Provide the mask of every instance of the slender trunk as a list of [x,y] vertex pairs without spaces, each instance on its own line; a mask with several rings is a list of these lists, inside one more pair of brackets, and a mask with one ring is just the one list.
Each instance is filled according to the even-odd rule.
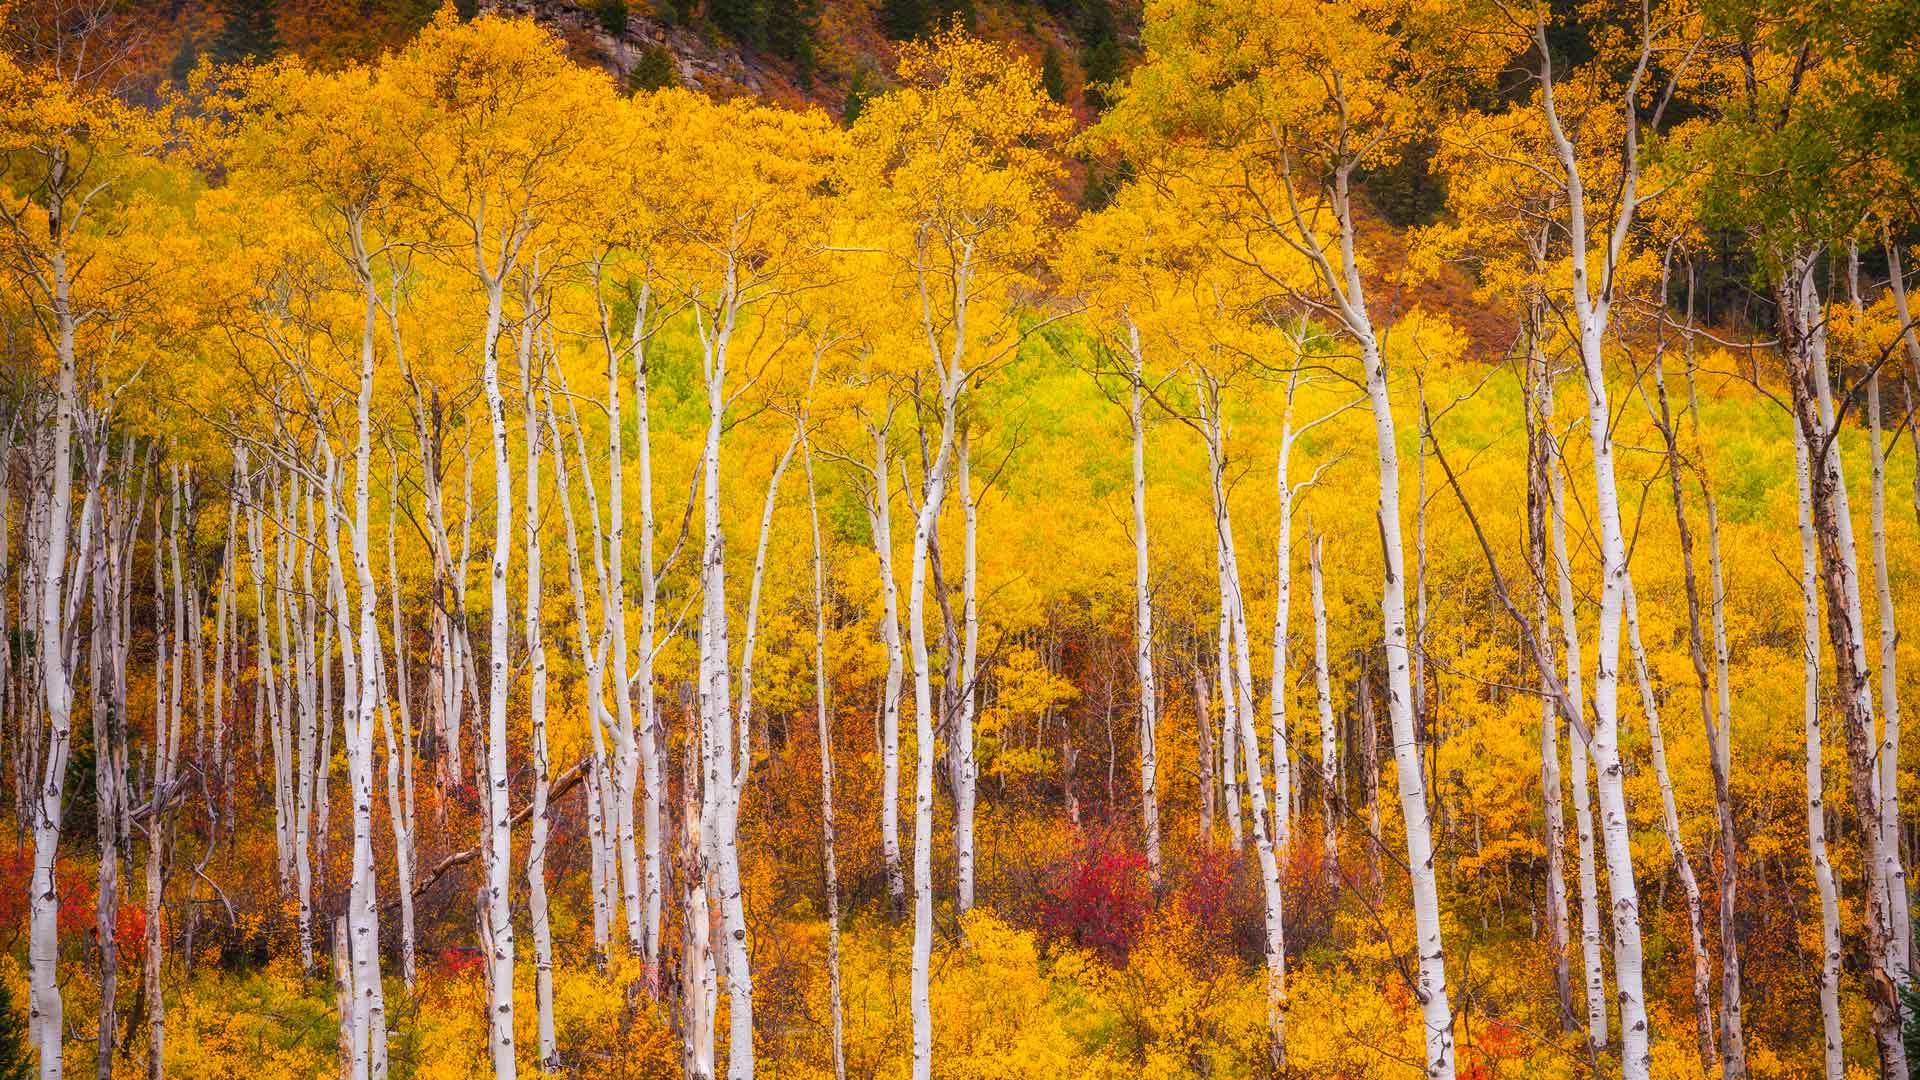
[[1801,548],[1801,591],[1803,600],[1805,772],[1809,853],[1821,909],[1821,964],[1816,980],[1823,1027],[1823,1063],[1825,1080],[1840,1080],[1844,1075],[1844,1037],[1839,1006],[1839,983],[1843,958],[1836,883],[1826,847],[1826,813],[1822,772],[1823,740],[1819,710],[1820,610],[1816,579],[1819,572],[1817,546],[1811,510],[1812,490],[1810,454],[1803,434],[1795,424],[1796,470]]
[[[1587,741],[1577,736],[1569,743],[1574,814],[1578,847],[1582,958],[1587,1007],[1588,1049],[1596,1063],[1608,1048],[1610,1026],[1603,961],[1603,935],[1599,916],[1598,877],[1588,760],[1590,748]],[[1571,701],[1584,708],[1582,654],[1568,552],[1565,519],[1564,473],[1556,462],[1549,464],[1551,507],[1550,528],[1564,659],[1564,684]],[[1551,425],[1551,386],[1542,401],[1546,404],[1542,420]]]
[[[1910,979],[1908,968],[1911,932],[1906,871],[1899,851],[1899,765],[1901,721],[1897,674],[1898,627],[1895,619],[1887,551],[1886,518],[1886,455],[1884,446],[1880,374],[1877,370],[1867,377],[1865,408],[1869,427],[1870,477],[1870,531],[1877,606],[1881,734],[1877,757],[1884,875],[1888,878],[1892,939],[1889,943],[1888,968],[1893,977],[1904,986]],[[1849,286],[1855,313],[1865,319],[1858,288],[1858,249],[1849,247]]]
[[873,490],[868,508],[882,591],[881,638],[887,654],[887,669],[883,690],[881,725],[882,788],[881,793],[881,827],[883,862],[887,877],[890,911],[897,917],[906,909],[906,884],[900,849],[899,804],[899,714],[905,664],[900,631],[898,592],[893,566],[890,502],[890,456],[887,445],[887,425],[884,420],[871,428],[874,442]]
[[1200,832],[1203,846],[1211,851],[1214,841],[1215,804],[1219,793],[1214,774],[1215,753],[1211,714],[1211,693],[1208,683],[1206,666],[1200,649],[1196,647],[1193,662],[1193,685],[1196,701],[1196,736],[1198,756]]
[[1338,752],[1330,684],[1328,654],[1328,623],[1324,595],[1322,560],[1324,537],[1315,533],[1310,540],[1310,587],[1315,629],[1314,646],[1314,671],[1320,738],[1320,765],[1321,811],[1323,831],[1323,858],[1325,878],[1330,887],[1337,882],[1339,874],[1338,822],[1336,801]]
[[809,447],[802,446],[807,485],[808,505],[813,547],[815,699],[820,761],[823,875],[828,929],[827,963],[834,1080],[846,1080],[840,962],[840,901],[835,848],[834,775],[832,732],[828,704],[826,593],[825,561]]
[[540,531],[540,482],[541,428],[535,390],[534,349],[537,323],[543,316],[533,284],[529,284],[525,294],[517,344],[522,387],[525,434],[524,501],[525,605],[523,623],[530,672],[529,719],[534,788],[526,873],[536,981],[538,1060],[541,1071],[551,1073],[559,1068],[553,997],[553,946],[548,904],[545,861],[550,827],[549,815],[550,767],[547,726],[548,673],[541,619],[543,594]]
[[947,487],[949,462],[953,455],[959,379],[943,371],[939,437],[917,512],[908,595],[908,627],[914,678],[917,761],[915,779],[914,890],[914,929],[911,969],[911,997],[913,1040],[913,1080],[929,1080],[932,1067],[932,1028],[929,985],[933,930],[933,902],[931,872],[931,837],[933,825],[933,774],[936,752],[933,729],[933,702],[925,614],[928,554]]
[[1648,731],[1650,755],[1661,796],[1663,829],[1687,906],[1693,990],[1699,1051],[1704,1072],[1712,1069],[1714,1015],[1712,1005],[1710,964],[1706,947],[1700,890],[1680,829],[1677,808],[1668,769],[1659,706],[1651,680],[1650,670],[1641,636],[1636,592],[1630,582],[1625,597],[1626,627]]
[[970,438],[962,432],[958,444],[956,481],[963,511],[962,634],[958,685],[953,689],[957,697],[953,733],[955,760],[954,783],[954,838],[956,853],[956,906],[962,914],[974,907],[975,878],[974,823],[977,794],[977,767],[973,731],[977,694],[976,682],[978,635],[977,589],[977,501],[971,490]]
[[[1262,885],[1266,971],[1266,992],[1269,1035],[1268,1050],[1269,1062],[1275,1076],[1287,1074],[1286,1032],[1287,1007],[1283,907],[1280,876],[1271,822],[1279,807],[1269,807],[1262,771],[1260,748],[1261,744],[1250,708],[1239,711],[1240,741],[1246,766],[1252,825]],[[1240,681],[1248,681],[1244,672]]]
[[398,458],[390,460],[394,472],[390,490],[390,514],[387,536],[387,562],[389,587],[395,699],[398,704],[400,731],[396,742],[390,709],[382,702],[381,715],[387,762],[387,794],[390,820],[394,838],[398,901],[401,921],[401,960],[403,981],[410,991],[416,985],[417,969],[413,883],[416,863],[413,772],[414,740],[405,630],[401,612],[401,596],[397,566],[396,541],[398,506]]
[[1152,648],[1153,630],[1146,501],[1144,387],[1144,360],[1137,326],[1128,326],[1133,365],[1129,396],[1129,418],[1131,438],[1132,494],[1135,588],[1135,664],[1138,683],[1138,740],[1143,834],[1150,888],[1157,894],[1161,886],[1161,842],[1157,788],[1157,705]]
[[[1559,746],[1560,713],[1545,689],[1548,674],[1541,672],[1542,696],[1540,739],[1540,769],[1547,869],[1547,919],[1562,1031],[1571,1032],[1577,1029],[1571,986],[1569,916],[1566,888],[1563,790]],[[1549,507],[1552,503],[1553,442],[1550,430],[1551,390],[1546,358],[1540,347],[1541,305],[1537,300],[1528,308],[1529,358],[1527,375],[1528,473],[1528,553],[1530,573],[1535,584],[1535,621],[1544,637],[1551,621],[1547,566]]]
[[1872,686],[1866,656],[1858,572],[1828,375],[1824,323],[1813,281],[1814,258],[1803,254],[1790,259],[1776,290],[1796,421],[1812,453],[1812,512],[1819,552],[1828,634],[1834,652],[1839,700],[1843,703],[1852,797],[1860,838],[1867,897],[1865,925],[1869,957],[1866,981],[1874,1031],[1884,1076],[1905,1076],[1907,1071],[1897,987],[1889,962],[1893,922],[1885,860],[1885,837],[1875,790],[1877,740]]
[[508,653],[510,614],[507,579],[512,543],[513,496],[506,417],[499,372],[498,341],[502,326],[502,286],[498,279],[489,279],[487,319],[483,338],[483,376],[494,472],[494,514],[489,577],[489,635],[485,780],[487,827],[483,922],[487,947],[491,1068],[496,1080],[512,1080],[516,1073],[513,1013],[514,935],[511,918],[512,839],[509,783],[508,702],[512,679]]
[[[58,893],[55,867],[63,816],[64,786],[70,749],[73,696],[72,676],[64,644],[67,624],[64,613],[69,600],[68,561],[72,531],[73,473],[72,446],[79,402],[75,342],[76,316],[72,307],[62,224],[63,200],[57,195],[50,200],[49,237],[54,243],[51,261],[58,374],[40,515],[44,529],[30,558],[37,564],[34,624],[45,731],[32,800],[27,800],[33,835],[33,866],[30,886],[29,977],[31,1038],[39,1055],[41,1080],[61,1080],[64,1032],[63,1005],[58,979]],[[64,190],[65,157],[56,155],[47,188],[56,192]],[[89,491],[85,502],[91,507],[94,493]]]

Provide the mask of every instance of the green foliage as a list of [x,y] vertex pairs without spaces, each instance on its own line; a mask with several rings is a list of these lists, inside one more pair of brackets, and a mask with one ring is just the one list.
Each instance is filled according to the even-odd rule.
[[705,15],[715,28],[743,46],[768,52],[793,62],[799,67],[802,82],[810,82],[814,64],[814,23],[817,7],[815,0],[708,0]]
[[277,0],[220,0],[221,28],[211,44],[209,53],[215,62],[228,65],[251,61],[262,61],[272,58],[281,48],[277,18]]
[[1374,208],[1390,223],[1401,228],[1427,225],[1437,220],[1445,206],[1446,192],[1443,180],[1432,171],[1433,143],[1421,142],[1412,145],[1390,162],[1364,170],[1358,179]]
[[1920,1080],[1920,980],[1910,980],[1899,988],[1899,999],[1902,1018],[1902,1037],[1908,1062],[1908,1075],[1911,1080]]
[[1125,55],[1119,42],[1112,10],[1107,0],[1087,0],[1075,19],[1081,38],[1081,64],[1087,85],[1087,99],[1097,108],[1104,108],[1108,101],[1101,87],[1120,79],[1125,65]]
[[624,34],[628,28],[629,18],[629,10],[627,0],[596,0],[595,13],[600,25],[607,33],[617,36]]
[[199,62],[200,56],[198,44],[193,34],[189,31],[183,34],[175,54],[168,67],[168,80],[177,87],[184,87],[190,75]]
[[659,90],[679,85],[678,70],[671,52],[665,45],[653,44],[642,47],[631,70],[626,74],[629,87],[637,91]]
[[865,69],[857,69],[850,80],[848,90],[842,104],[841,117],[843,123],[850,126],[857,120],[869,99],[881,92],[881,88],[877,87],[873,79]]
[[27,1021],[13,1001],[11,986],[8,980],[0,979],[0,1080],[28,1080],[34,1074],[27,1035]]
[[932,6],[929,0],[883,0],[877,17],[881,28],[890,38],[897,40],[908,40],[924,36],[932,25]]
[[1049,97],[1057,103],[1065,103],[1067,90],[1059,50],[1049,41],[1043,54],[1041,70],[1042,83]]

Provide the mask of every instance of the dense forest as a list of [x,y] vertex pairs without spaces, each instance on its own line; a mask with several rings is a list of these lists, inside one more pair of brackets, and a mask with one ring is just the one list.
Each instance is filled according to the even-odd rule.
[[[2,1077],[745,1077],[1858,1078],[1920,1076],[1920,988],[1910,875],[1920,815],[1901,805],[1920,616],[1920,343],[1905,269],[1920,258],[1920,11],[1909,1],[1149,0],[1136,25],[1104,24],[1099,68],[981,32],[970,9],[882,4],[890,69],[836,107],[633,77],[584,60],[547,18],[449,5],[370,56],[290,47],[271,0],[232,0],[166,64],[145,6],[96,0],[0,0],[0,1067]],[[772,52],[792,5],[736,5]]]

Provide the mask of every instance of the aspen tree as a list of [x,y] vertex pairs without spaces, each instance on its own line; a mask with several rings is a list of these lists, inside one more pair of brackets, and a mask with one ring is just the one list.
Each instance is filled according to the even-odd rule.
[[1052,187],[1060,169],[1052,148],[1066,133],[1069,118],[1045,96],[1033,68],[955,29],[901,49],[900,88],[868,103],[853,128],[845,178],[850,189],[871,200],[881,224],[871,250],[903,270],[928,351],[917,381],[937,431],[929,440],[927,469],[917,505],[908,592],[908,634],[915,679],[917,763],[915,778],[914,917],[911,981],[914,1080],[927,1080],[933,1068],[929,975],[933,930],[931,863],[934,748],[931,676],[924,614],[928,551],[950,481],[962,395],[980,374],[1009,355],[1039,324],[1019,325],[1007,294],[1047,237],[1056,202]]

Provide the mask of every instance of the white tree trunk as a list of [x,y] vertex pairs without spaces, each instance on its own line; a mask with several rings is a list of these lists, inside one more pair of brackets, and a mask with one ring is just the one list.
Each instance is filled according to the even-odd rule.
[[[1603,935],[1599,914],[1597,859],[1587,742],[1577,734],[1578,716],[1563,718],[1577,731],[1569,745],[1574,816],[1577,840],[1582,959],[1587,1008],[1588,1048],[1595,1062],[1608,1048],[1610,1027],[1603,959]],[[1584,708],[1582,652],[1568,552],[1565,517],[1564,476],[1556,454],[1550,469],[1551,506],[1550,529],[1564,660],[1564,684],[1569,700]],[[1552,411],[1545,411],[1544,419],[1551,424]],[[1544,401],[1551,403],[1551,388]]]
[[1131,439],[1133,529],[1135,584],[1135,662],[1138,685],[1138,736],[1143,832],[1150,886],[1157,895],[1161,885],[1161,842],[1157,788],[1157,703],[1152,648],[1152,607],[1146,505],[1144,386],[1144,360],[1137,326],[1128,326],[1133,365],[1129,397],[1129,416]]
[[1328,656],[1328,623],[1324,595],[1322,562],[1323,536],[1315,534],[1310,541],[1310,588],[1315,630],[1314,641],[1314,670],[1320,740],[1320,798],[1323,834],[1323,869],[1326,881],[1330,886],[1337,882],[1339,873],[1337,786],[1338,747],[1330,684]]
[[416,865],[414,779],[414,741],[405,631],[401,610],[401,593],[397,568],[398,458],[392,460],[391,501],[387,538],[387,557],[395,695],[400,719],[400,732],[396,741],[390,709],[382,702],[381,714],[387,761],[387,793],[390,821],[394,838],[398,901],[401,921],[401,960],[403,980],[409,991],[416,986],[417,970],[413,884]]
[[971,489],[970,438],[963,431],[958,442],[956,482],[963,512],[963,566],[962,571],[963,621],[959,686],[951,688],[957,699],[953,717],[954,769],[954,837],[956,860],[956,905],[961,914],[973,908],[975,887],[974,822],[977,797],[977,766],[973,737],[973,725],[977,696],[976,682],[978,627],[977,602],[977,502]]
[[488,972],[491,1067],[496,1080],[512,1080],[516,1073],[513,1013],[514,940],[511,913],[512,852],[507,709],[512,677],[508,654],[510,613],[507,578],[512,544],[513,494],[505,412],[499,373],[498,342],[502,324],[502,286],[497,279],[487,280],[488,306],[483,347],[483,377],[494,468],[494,520],[490,564],[488,681],[485,778],[487,827],[484,898]]
[[1907,1064],[1901,1034],[1896,972],[1906,959],[1893,957],[1894,919],[1886,845],[1878,798],[1874,696],[1867,664],[1858,565],[1829,377],[1824,316],[1813,278],[1816,259],[1802,252],[1787,262],[1788,270],[1777,291],[1793,393],[1795,421],[1808,441],[1813,458],[1812,501],[1829,635],[1834,649],[1839,695],[1845,709],[1851,792],[1861,833],[1867,897],[1866,927],[1869,953],[1868,983],[1876,1041],[1880,1047],[1882,1069],[1890,1076],[1905,1075]]
[[1822,769],[1823,738],[1819,710],[1820,606],[1817,582],[1818,560],[1812,513],[1811,460],[1805,437],[1795,424],[1795,442],[1801,557],[1800,581],[1803,603],[1805,774],[1809,852],[1821,911],[1821,964],[1816,980],[1823,1028],[1823,1063],[1825,1080],[1841,1080],[1845,1073],[1844,1036],[1839,1005],[1839,984],[1843,957],[1836,884],[1826,844],[1826,813]]
[[915,779],[914,890],[914,932],[910,974],[913,1039],[912,1080],[929,1080],[931,1074],[932,1032],[929,977],[933,931],[933,904],[931,870],[931,840],[933,824],[933,775],[935,756],[931,675],[925,618],[925,599],[928,553],[945,495],[953,446],[959,380],[942,369],[941,428],[916,518],[908,596],[908,628],[915,683],[917,765]]
[[1903,985],[1910,979],[1909,965],[1911,929],[1906,870],[1900,855],[1899,780],[1901,721],[1897,674],[1898,627],[1895,618],[1888,561],[1885,517],[1886,499],[1886,463],[1882,434],[1880,377],[1877,372],[1868,378],[1866,409],[1869,419],[1871,486],[1870,528],[1875,578],[1879,648],[1879,681],[1882,722],[1878,761],[1884,874],[1887,878],[1892,920],[1888,959],[1889,969]]
[[1713,1018],[1709,956],[1706,949],[1700,890],[1681,834],[1675,798],[1667,764],[1659,706],[1651,680],[1650,669],[1641,637],[1636,591],[1629,580],[1625,598],[1625,614],[1628,639],[1647,724],[1650,755],[1661,797],[1663,829],[1687,906],[1693,990],[1702,1069],[1710,1069],[1713,1059]]
[[807,487],[809,517],[813,546],[815,703],[820,762],[823,870],[828,936],[827,956],[832,1058],[835,1080],[846,1080],[840,957],[840,901],[835,846],[833,738],[828,704],[826,593],[825,560],[809,446],[802,445]]
[[881,639],[887,654],[887,670],[883,687],[881,722],[881,826],[883,861],[887,879],[891,911],[897,915],[906,909],[906,887],[900,847],[899,797],[899,720],[905,662],[901,638],[898,591],[893,565],[890,500],[890,459],[886,418],[871,427],[874,446],[873,489],[868,506],[882,592]]
[[534,788],[526,872],[536,981],[537,1037],[540,1069],[551,1074],[559,1068],[553,997],[553,942],[548,906],[545,859],[550,827],[548,804],[551,774],[547,727],[548,672],[541,619],[543,593],[540,538],[540,480],[541,428],[535,393],[534,340],[538,322],[544,318],[531,279],[525,291],[518,345],[525,433],[524,544],[526,558],[524,628],[530,672],[529,715]]

